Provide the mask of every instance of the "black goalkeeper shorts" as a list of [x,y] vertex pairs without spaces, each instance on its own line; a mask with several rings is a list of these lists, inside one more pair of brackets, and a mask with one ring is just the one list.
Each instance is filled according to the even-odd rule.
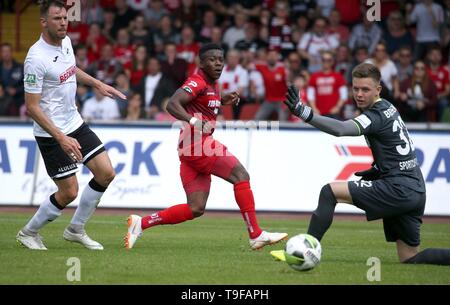
[[383,179],[372,181],[348,181],[349,189],[354,205],[366,212],[367,220],[383,219],[383,223],[386,240],[393,243],[399,239],[409,245],[414,247],[420,245],[420,228],[424,211],[426,198],[426,193],[420,193],[407,187],[396,184],[392,184]]

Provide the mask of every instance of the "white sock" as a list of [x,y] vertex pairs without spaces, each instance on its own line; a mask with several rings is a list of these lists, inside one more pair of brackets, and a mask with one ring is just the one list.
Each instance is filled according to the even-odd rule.
[[83,229],[86,223],[92,215],[97,207],[104,192],[100,192],[93,189],[89,183],[85,188],[81,196],[79,204],[71,221],[71,226],[73,230],[79,231],[79,229]]
[[32,233],[37,233],[41,228],[61,215],[61,210],[51,203],[49,195],[40,206],[38,210],[31,219],[25,226],[25,230],[27,230]]

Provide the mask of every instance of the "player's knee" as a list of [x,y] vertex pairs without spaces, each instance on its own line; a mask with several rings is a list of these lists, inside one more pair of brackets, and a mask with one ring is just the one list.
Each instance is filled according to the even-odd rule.
[[115,171],[111,167],[111,170],[107,172],[104,179],[105,185],[109,185],[114,179],[116,175]]
[[64,201],[60,203],[63,205],[66,205],[70,203],[76,199],[78,195],[78,187],[76,187],[74,186],[64,190],[64,191],[61,192],[61,200]]
[[330,184],[327,184],[323,186],[320,192],[319,199],[319,204],[331,204],[335,205],[337,202],[335,196],[331,187]]
[[114,179],[116,175],[115,171],[112,168],[107,171],[106,171],[99,177],[95,177],[95,180],[101,185],[105,187],[107,187]]
[[193,215],[195,219],[196,218],[199,217],[203,215],[205,211],[205,208],[204,207],[200,207],[194,206],[191,205],[190,207]]
[[239,182],[244,181],[248,181],[250,180],[250,176],[246,169],[244,167],[240,166],[233,171],[233,175],[235,178],[236,183]]

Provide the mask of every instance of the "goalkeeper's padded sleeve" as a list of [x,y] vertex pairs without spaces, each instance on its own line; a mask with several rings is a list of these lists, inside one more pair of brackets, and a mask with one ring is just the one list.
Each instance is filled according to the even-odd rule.
[[340,137],[341,136],[360,136],[360,131],[356,123],[352,120],[342,121],[324,116],[319,115],[315,114],[309,122],[313,126],[329,134]]

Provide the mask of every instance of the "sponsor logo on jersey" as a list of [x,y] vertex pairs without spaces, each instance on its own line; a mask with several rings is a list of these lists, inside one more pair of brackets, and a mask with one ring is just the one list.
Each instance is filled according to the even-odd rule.
[[419,162],[418,162],[417,158],[416,158],[405,161],[399,162],[399,167],[401,171],[409,170],[414,168],[418,166],[419,166]]
[[208,103],[208,107],[216,108],[221,106],[221,101],[219,100],[209,100]]
[[59,76],[60,82],[61,83],[62,83],[68,80],[71,76],[75,75],[76,71],[76,66],[72,66]]
[[36,85],[37,81],[36,80],[36,75],[34,74],[27,74],[25,79],[25,83],[27,83],[29,85]]

